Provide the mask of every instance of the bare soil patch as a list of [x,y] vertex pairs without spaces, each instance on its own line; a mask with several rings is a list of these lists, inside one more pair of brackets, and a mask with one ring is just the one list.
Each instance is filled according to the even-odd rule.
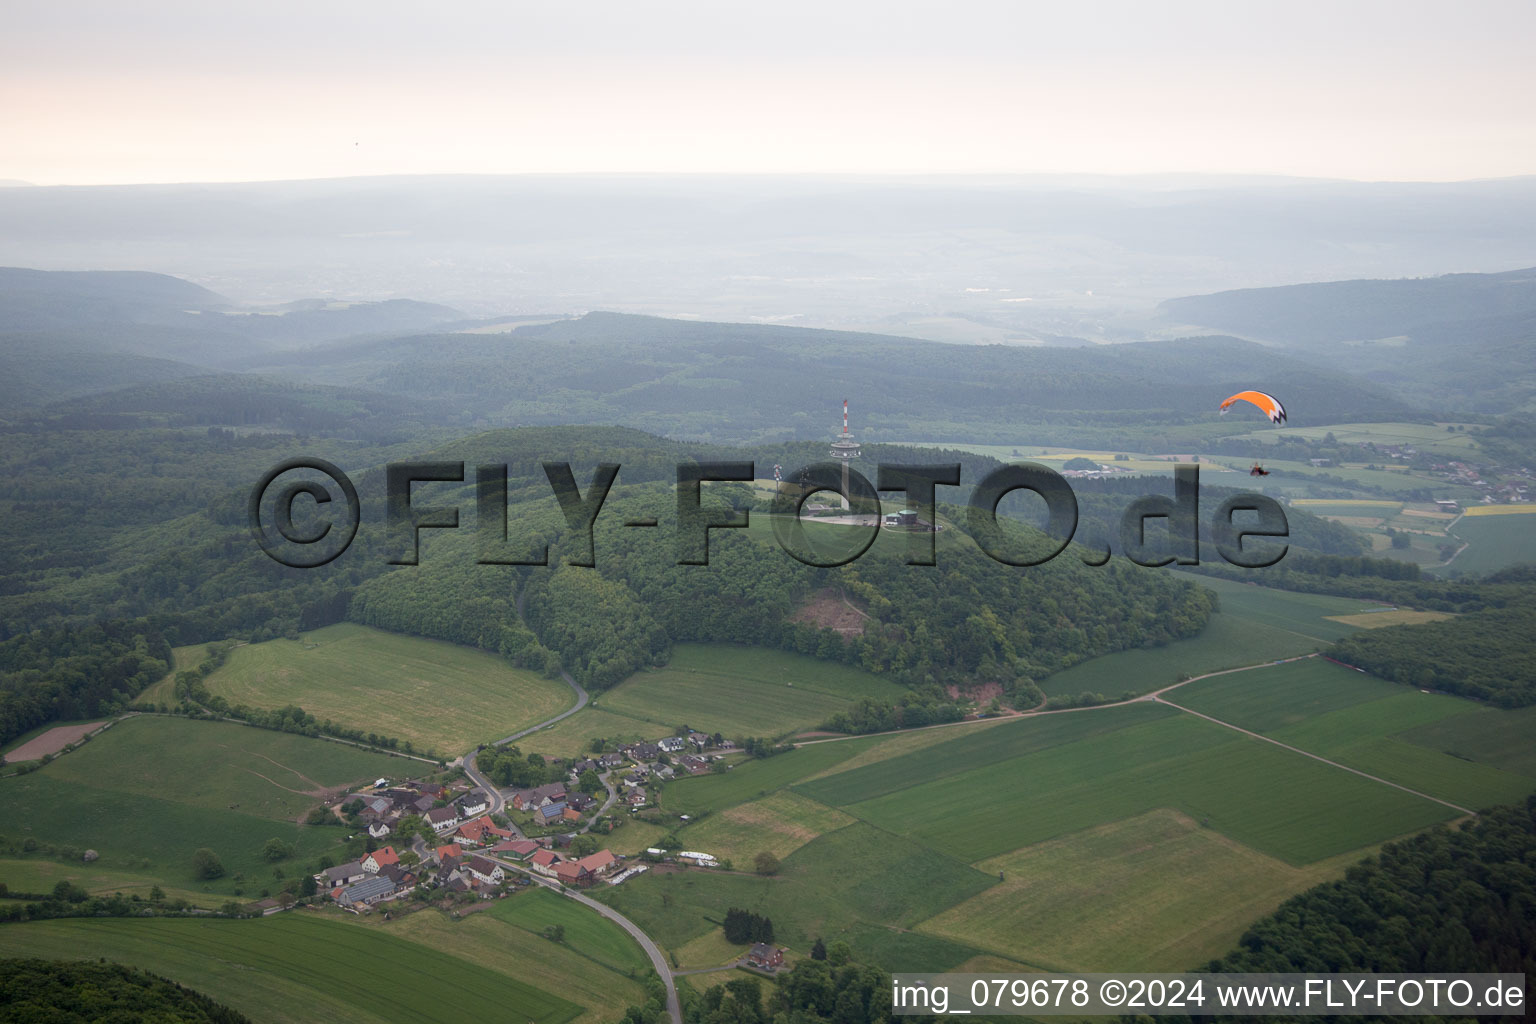
[[102,721],[80,725],[59,726],[44,732],[5,754],[6,762],[11,763],[38,760],[45,756],[58,753],[66,746],[77,742],[83,737],[103,727],[108,723]]
[[869,620],[867,614],[850,602],[841,591],[834,588],[824,588],[810,596],[804,604],[791,615],[790,621],[807,623],[821,628],[834,630],[846,637],[862,635]]

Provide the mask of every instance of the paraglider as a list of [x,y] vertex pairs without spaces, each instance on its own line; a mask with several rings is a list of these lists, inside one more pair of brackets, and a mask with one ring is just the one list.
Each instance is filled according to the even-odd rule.
[[[1277,426],[1283,424],[1287,418],[1284,406],[1273,396],[1264,392],[1253,390],[1245,390],[1232,395],[1224,400],[1220,406],[1220,414],[1225,416],[1231,406],[1240,401],[1245,401],[1257,407]],[[1255,477],[1268,476],[1269,472],[1256,462],[1250,470],[1250,476]]]
[[1245,401],[1254,405],[1266,414],[1271,421],[1277,425],[1283,424],[1287,417],[1283,405],[1274,397],[1266,393],[1254,390],[1246,390],[1230,396],[1221,403],[1220,412],[1224,416],[1230,407],[1238,401]]

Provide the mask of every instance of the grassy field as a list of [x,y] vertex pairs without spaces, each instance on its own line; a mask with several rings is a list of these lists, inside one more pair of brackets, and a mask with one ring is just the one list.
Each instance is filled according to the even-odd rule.
[[616,924],[574,901],[547,890],[535,887],[510,899],[499,901],[486,913],[502,922],[530,933],[539,934],[551,926],[558,925],[564,929],[564,944],[592,962],[626,977],[638,977],[651,968],[649,959],[633,938]]
[[[228,893],[241,886],[249,895],[274,884],[271,865],[260,856],[261,845],[274,836],[296,844],[298,862],[307,862],[336,843],[340,829],[296,825],[294,819],[316,803],[318,788],[400,774],[406,760],[364,752],[349,746],[226,723],[142,716],[125,720],[73,752],[32,773],[0,781],[0,818],[9,837],[98,850],[100,869],[125,870],[165,880],[169,885]],[[197,883],[189,863],[194,850],[206,846],[216,851],[226,868],[226,877],[211,883]]]
[[[644,1000],[644,990],[638,979],[649,964],[626,934],[594,913],[562,900],[587,921],[552,915],[547,923],[560,923],[565,929],[564,939],[557,944],[525,926],[546,915],[540,896],[560,901],[559,897],[537,889],[526,891],[456,920],[437,910],[420,911],[386,921],[378,914],[347,920],[414,943],[418,943],[541,988],[557,989],[559,995],[585,1009],[573,1024],[607,1024],[622,1017],[626,1007]],[[632,955],[611,935],[629,943]],[[592,922],[608,925],[606,929],[591,927]]]
[[[995,884],[996,880],[952,858],[859,821],[814,839],[787,858],[778,877],[766,878],[720,872],[651,873],[596,895],[630,917],[666,948],[679,951],[714,931],[729,907],[741,907],[768,915],[774,922],[775,941],[805,954],[817,936],[829,942],[864,927],[905,929]],[[962,961],[978,951],[955,943],[950,962],[930,962],[929,969],[941,969]]]
[[1336,616],[1329,616],[1330,620],[1346,625],[1366,629],[1379,628],[1390,625],[1413,624],[1445,620],[1454,617],[1448,613],[1432,611],[1420,611],[1405,609],[1392,609],[1383,611]]
[[598,698],[598,708],[649,723],[664,734],[683,724],[700,731],[740,735],[776,736],[815,727],[863,697],[892,701],[907,692],[903,687],[853,668],[780,651],[727,645],[678,645],[668,665],[638,673]]
[[1143,693],[1196,675],[1310,653],[1353,631],[1356,627],[1333,618],[1379,607],[1379,602],[1281,591],[1238,582],[1184,574],[1199,585],[1217,593],[1221,607],[1199,635],[1160,647],[1130,650],[1101,656],[1045,678],[1038,685],[1049,696],[1094,692],[1116,697],[1125,692]]
[[582,1008],[544,989],[438,949],[356,925],[296,912],[258,920],[134,919],[43,921],[0,929],[0,955],[111,959],[161,974],[217,999],[265,1024],[304,1024],[317,1020],[364,1024],[436,1024],[450,1006],[456,1019],[513,1020],[560,1024],[577,1019]]
[[526,754],[537,753],[546,756],[568,757],[589,752],[594,739],[615,740],[625,742],[658,738],[658,728],[652,723],[589,706],[549,727],[519,739],[514,745]]
[[[1447,568],[1456,571],[1476,573],[1490,572],[1517,564],[1536,563],[1536,517],[1516,515],[1463,516],[1450,530],[1452,537],[1469,546],[1454,557]],[[1503,508],[1518,506],[1499,506]]]
[[281,639],[235,648],[224,666],[207,678],[208,690],[233,702],[270,710],[294,703],[322,719],[411,741],[416,747],[452,757],[481,742],[497,738],[553,716],[574,703],[573,693],[563,684],[514,667],[495,655],[450,643],[388,633],[353,624],[339,624],[304,634],[297,641]]
[[1471,809],[1519,801],[1536,789],[1536,778],[1471,761],[1405,741],[1396,735],[1418,727],[1475,714],[1478,707],[1468,700],[1412,691],[1334,711],[1273,731],[1275,739]]
[[717,811],[770,794],[826,770],[851,758],[879,740],[875,737],[811,744],[766,759],[753,759],[740,764],[728,773],[704,775],[676,780],[667,785],[661,798],[662,804],[669,812],[695,815]]
[[1282,900],[1331,876],[1358,857],[1356,853],[1298,868],[1260,854],[1173,810],[1158,809],[1136,817],[1103,825],[982,861],[976,867],[993,875],[1001,871],[1004,881],[918,925],[918,931],[966,942],[1041,968],[1064,971],[1178,971],[1193,967],[1229,950],[1253,920],[1273,910]]
[[679,834],[687,849],[710,853],[720,859],[731,859],[738,868],[750,869],[755,855],[766,850],[782,860],[807,843],[825,833],[845,826],[856,820],[847,814],[790,791],[779,791],[765,798],[732,807],[685,827]]
[[289,822],[313,807],[327,791],[384,777],[400,777],[424,767],[420,762],[359,749],[355,746],[228,723],[146,715],[126,718],[67,756],[60,757],[39,772],[58,781],[153,797],[167,797],[187,805],[218,810],[239,809],[242,813]]
[[162,679],[145,689],[137,698],[140,704],[174,706],[177,702],[174,692],[174,681],[176,674],[193,669],[208,657],[208,644],[198,644],[173,648],[171,669]]
[[[947,851],[970,863],[1160,807],[1171,807],[1256,850],[1299,866],[1388,839],[1455,816],[1451,809],[1176,711],[1173,716],[1147,720],[856,802],[826,801],[878,826]],[[975,828],[978,807],[954,794],[986,791],[986,828]],[[1071,713],[1077,717],[1108,718],[1139,709],[1132,707]],[[809,796],[839,784],[835,775],[803,788]],[[1028,720],[1008,728],[1025,730],[1042,725]]]
[[1247,729],[1262,733],[1307,720],[1319,714],[1413,691],[1406,687],[1354,671],[1320,658],[1307,659],[1204,679],[1182,686],[1165,696],[1174,703]]
[[1319,658],[1201,680],[1167,694],[1173,702],[1441,799],[1474,809],[1496,803],[1517,801],[1536,788],[1536,778],[1408,742],[1398,734],[1470,716],[1483,727],[1491,727],[1510,712],[1495,712],[1491,721],[1474,702],[1445,695],[1424,693],[1353,671]]
[[192,888],[180,888],[167,884],[154,874],[103,866],[98,862],[87,864],[76,861],[65,862],[37,857],[0,857],[0,880],[13,892],[43,893],[51,891],[60,881],[68,881],[94,894],[108,895],[118,893],[148,898],[152,889],[158,885],[169,899],[185,899],[197,906],[212,907],[225,901],[227,896],[214,897]]
[[1508,711],[1489,708],[1476,708],[1470,712],[1407,729],[1397,735],[1399,739],[1464,760],[1486,764],[1536,780],[1536,707]]
[[946,742],[853,769],[829,774],[798,787],[801,793],[830,806],[843,806],[890,795],[898,795],[922,784],[946,784],[950,778],[1030,754],[1060,748],[1144,723],[1177,717],[1177,711],[1149,702],[1087,713],[1055,714],[1015,718],[975,735],[968,729],[955,729]]

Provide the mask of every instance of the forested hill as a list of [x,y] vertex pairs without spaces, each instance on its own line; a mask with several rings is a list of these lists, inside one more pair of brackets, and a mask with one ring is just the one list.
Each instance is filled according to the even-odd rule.
[[691,322],[596,312],[581,318],[494,335],[457,334],[389,339],[265,359],[251,369],[271,375],[303,374],[313,382],[450,401],[494,425],[508,423],[614,422],[683,439],[730,443],[765,443],[830,433],[844,397],[852,403],[855,433],[863,440],[941,440],[1010,443],[1024,434],[1043,443],[1146,445],[1169,451],[1164,441],[1231,432],[1214,411],[1222,397],[1262,379],[1275,392],[1298,396],[1292,415],[1294,425],[1414,418],[1419,411],[1374,385],[1250,343],[1224,338],[1065,348],[950,345],[882,336],[754,325]]
[[1230,331],[1246,336],[1320,347],[1340,342],[1418,334],[1437,324],[1536,315],[1536,267],[1494,274],[1454,274],[1437,277],[1388,280],[1355,280],[1238,290],[1167,300],[1158,308],[1169,320]]
[[[1161,572],[1124,564],[1090,569],[1075,548],[1043,566],[1016,569],[987,557],[952,523],[940,536],[937,567],[906,565],[901,538],[885,533],[873,549],[847,566],[825,569],[805,566],[777,546],[760,512],[756,529],[713,531],[707,566],[679,566],[671,532],[676,506],[672,491],[657,486],[610,497],[595,530],[595,569],[569,565],[576,540],[547,499],[511,509],[521,527],[519,539],[550,547],[550,566],[528,569],[475,565],[468,537],[449,537],[424,548],[421,565],[397,570],[363,583],[351,603],[349,617],[371,625],[487,647],[527,664],[545,663],[550,650],[578,680],[595,689],[610,686],[645,665],[665,662],[673,643],[688,641],[734,642],[776,647],[855,664],[913,685],[991,680],[1012,688],[1091,656],[1131,647],[1160,644],[1199,632],[1214,606],[1209,593]],[[825,590],[854,602],[867,617],[862,634],[849,639],[797,616],[810,596]],[[747,505],[753,501],[743,488],[712,486],[712,500]],[[1008,536],[1023,550],[1042,541],[1031,527],[1011,525]],[[629,529],[623,523],[648,516],[662,521],[659,531]],[[518,624],[515,601],[523,593],[526,628]],[[827,526],[823,538],[830,538],[847,528]]]
[[1407,404],[1436,411],[1439,417],[1494,416],[1536,409],[1536,272],[1535,268],[1496,274],[1460,274],[1421,279],[1347,281],[1234,291],[1170,300],[1159,307],[1164,316],[1184,330],[1193,324],[1279,344],[1351,376],[1382,386]]

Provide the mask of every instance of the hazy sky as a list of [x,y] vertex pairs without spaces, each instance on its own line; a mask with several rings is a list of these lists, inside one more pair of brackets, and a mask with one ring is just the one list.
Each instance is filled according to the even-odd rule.
[[774,4],[671,0],[397,3],[54,0],[7,4],[0,18],[0,176],[47,184],[257,179],[444,172],[1248,172],[1374,179],[1452,179],[1536,173],[1536,4],[1525,2],[1310,2],[1025,2],[776,0]]

